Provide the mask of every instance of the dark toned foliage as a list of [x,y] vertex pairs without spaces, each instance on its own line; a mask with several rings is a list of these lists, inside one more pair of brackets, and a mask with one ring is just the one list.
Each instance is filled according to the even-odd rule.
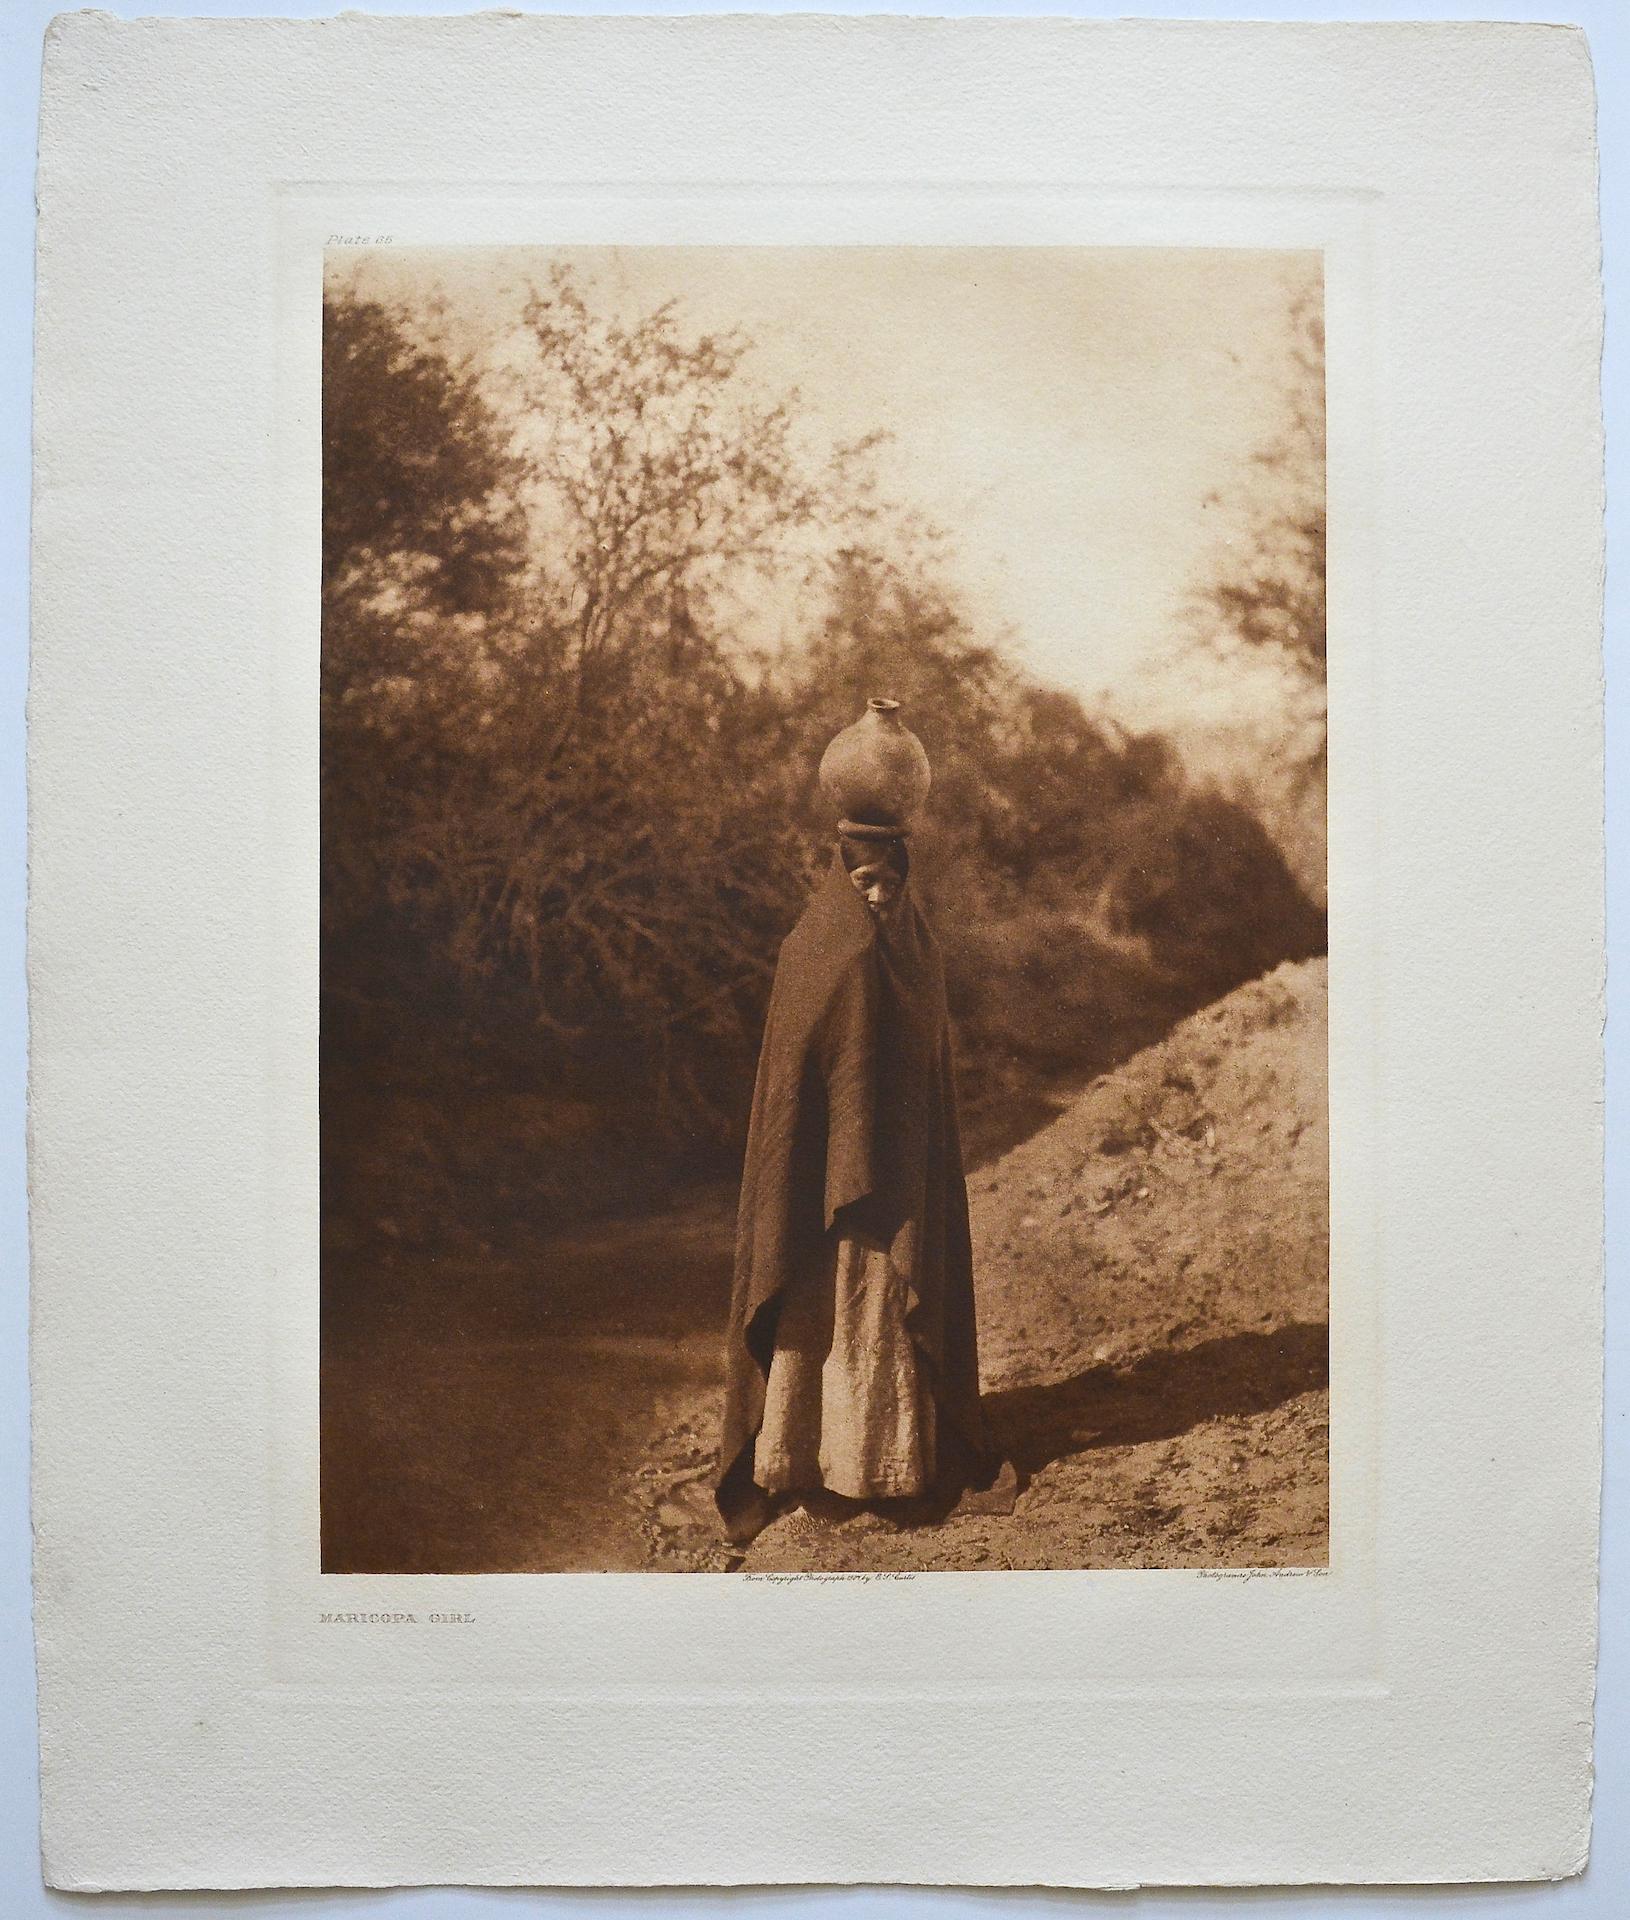
[[[870,499],[866,447],[810,447],[793,397],[764,399],[744,376],[745,341],[689,335],[666,307],[626,326],[599,317],[577,283],[560,275],[526,309],[526,353],[509,358],[501,391],[424,326],[378,304],[331,295],[325,331],[323,729],[323,1097],[325,1227],[341,1236],[483,1234],[662,1195],[674,1179],[735,1164],[774,957],[832,843],[813,780],[822,746],[876,692],[900,698],[936,769],[930,815],[913,867],[944,941],[975,1137],[998,1141],[1039,1083],[1108,1066],[1197,1004],[1285,957],[1318,950],[1323,928],[1260,826],[1237,806],[1192,786],[1159,738],[1134,738],[1025,678],[1000,640],[975,634],[940,582],[931,543],[903,533]],[[738,610],[760,583],[799,582],[806,627],[772,656],[742,643]]]
[[375,301],[331,299],[325,303],[323,345],[323,585],[329,604],[394,585],[410,586],[425,603],[446,614],[477,613],[498,604],[524,557],[525,523],[512,493],[522,468],[507,452],[473,374],[407,336],[396,315]]

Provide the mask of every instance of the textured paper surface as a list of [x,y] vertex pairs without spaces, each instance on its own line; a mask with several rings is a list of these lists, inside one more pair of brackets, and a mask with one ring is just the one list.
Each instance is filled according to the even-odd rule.
[[[1588,1838],[1600,1341],[1599,305],[1590,72],[1582,39],[1562,30],[712,20],[125,24],[81,14],[52,34],[42,135],[32,779],[37,1592],[47,1872],[62,1887],[414,1882],[904,1881],[1091,1884],[1540,1877],[1578,1870]],[[1328,1575],[1224,1580],[1176,1573],[935,1575],[910,1582],[794,1586],[636,1575],[324,1578],[315,1558],[316,295],[323,237],[339,229],[428,241],[1301,245],[1324,249],[1331,306],[1333,1553]],[[322,1611],[474,1610],[470,1633],[322,1625]]]

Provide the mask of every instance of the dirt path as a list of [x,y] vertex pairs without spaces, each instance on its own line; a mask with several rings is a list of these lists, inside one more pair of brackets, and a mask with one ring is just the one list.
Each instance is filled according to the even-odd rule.
[[1321,961],[1287,968],[1237,991],[1095,1084],[1051,1124],[970,1180],[986,1406],[1026,1483],[1012,1515],[956,1515],[936,1526],[902,1529],[867,1515],[836,1528],[777,1522],[742,1559],[720,1540],[710,1498],[734,1196],[718,1189],[667,1216],[604,1223],[507,1262],[486,1249],[439,1260],[377,1258],[335,1294],[349,1303],[324,1324],[324,1566],[335,1571],[661,1570],[1320,1565],[1327,1557],[1325,978]]
[[345,1315],[329,1314],[323,1329],[323,1564],[328,1571],[478,1571],[627,1570],[649,1566],[649,1485],[637,1475],[658,1430],[667,1434],[668,1477],[677,1483],[690,1464],[680,1435],[695,1410],[716,1400],[722,1325],[728,1308],[733,1194],[718,1189],[669,1214],[604,1223],[541,1245],[532,1259],[502,1259],[488,1249],[436,1260],[378,1254],[334,1294],[348,1302]]

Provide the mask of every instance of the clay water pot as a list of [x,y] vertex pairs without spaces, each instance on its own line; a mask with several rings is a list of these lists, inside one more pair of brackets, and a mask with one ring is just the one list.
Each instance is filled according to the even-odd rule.
[[922,742],[901,721],[899,701],[882,697],[869,699],[866,713],[829,742],[819,766],[819,781],[824,796],[838,813],[840,829],[876,835],[906,832],[930,790],[931,770]]

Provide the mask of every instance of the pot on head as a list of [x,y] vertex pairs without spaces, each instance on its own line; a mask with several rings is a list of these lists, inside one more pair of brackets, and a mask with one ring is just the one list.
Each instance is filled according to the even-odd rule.
[[903,837],[930,790],[931,770],[922,742],[901,721],[899,701],[879,697],[868,700],[867,711],[828,744],[819,766],[819,781],[824,796],[837,812],[840,831],[861,838]]

